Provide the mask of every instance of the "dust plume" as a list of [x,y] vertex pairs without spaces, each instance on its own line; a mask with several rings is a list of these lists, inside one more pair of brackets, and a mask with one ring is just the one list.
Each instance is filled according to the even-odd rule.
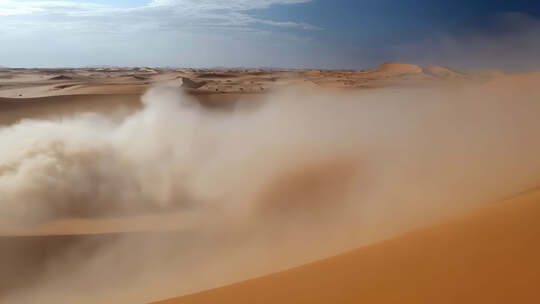
[[253,106],[248,99],[227,111],[205,108],[175,88],[161,87],[152,89],[143,96],[144,109],[122,118],[90,114],[45,121],[30,120],[0,129],[0,196],[0,220],[11,225],[28,225],[72,218],[92,219],[141,215],[169,213],[187,214],[196,220],[188,227],[178,231],[130,233],[79,237],[71,236],[56,237],[57,249],[42,261],[35,262],[32,248],[13,240],[13,245],[1,249],[3,256],[29,256],[30,264],[41,265],[39,275],[24,277],[19,285],[0,297],[2,303],[23,302],[39,297],[41,303],[141,303],[221,285],[290,267],[375,241],[505,197],[540,184],[540,133],[539,74],[506,77],[486,83],[424,89],[381,89],[352,93],[318,90],[290,90],[271,94],[261,103]]

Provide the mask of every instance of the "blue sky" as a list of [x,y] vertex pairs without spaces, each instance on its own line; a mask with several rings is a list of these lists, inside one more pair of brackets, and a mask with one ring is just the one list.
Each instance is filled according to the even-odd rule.
[[82,1],[58,0],[0,0],[0,66],[40,67],[112,65],[133,66],[237,67],[242,66],[261,67],[370,68],[386,61],[406,61],[426,65],[436,64],[459,68],[494,68],[510,70],[523,70],[540,67],[540,1],[514,1],[368,0],[86,0]]

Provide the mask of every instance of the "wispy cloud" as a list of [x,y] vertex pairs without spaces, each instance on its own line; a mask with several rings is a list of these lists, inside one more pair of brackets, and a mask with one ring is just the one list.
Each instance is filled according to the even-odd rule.
[[280,22],[268,20],[256,19],[252,19],[253,22],[261,23],[262,24],[281,27],[292,28],[296,28],[306,30],[322,30],[322,28],[317,26],[312,25],[308,23],[298,22],[293,22],[289,21],[285,22]]
[[[118,19],[118,28],[122,28],[126,25],[142,21],[147,25],[156,27],[173,24],[179,28],[186,27],[227,27],[250,26],[258,24],[307,30],[321,29],[314,25],[292,21],[279,21],[257,19],[249,15],[246,11],[253,9],[263,9],[275,5],[280,5],[311,2],[311,0],[214,0],[153,0],[146,5],[130,8],[122,8],[90,2],[56,1],[26,1],[0,0],[0,17],[12,17],[4,22],[14,22],[31,19],[39,27],[65,22],[70,18],[78,18],[75,23],[98,23],[106,19]],[[3,23],[0,19],[0,25]]]
[[36,14],[78,14],[83,12],[87,12],[105,9],[109,7],[89,2],[56,1],[26,1],[0,0],[0,16],[12,16]]
[[276,62],[282,62],[286,65],[304,58],[307,51],[311,50],[308,32],[321,31],[319,26],[293,20],[276,20],[256,18],[250,10],[257,9],[267,9],[274,5],[286,5],[310,2],[312,0],[155,0],[129,7],[115,5],[116,2],[70,1],[65,0],[33,1],[0,0],[0,59],[4,65],[27,66],[73,66],[102,64],[129,65],[237,66],[241,65],[262,66],[277,66]]
[[152,0],[149,6],[170,6],[182,8],[183,7],[188,7],[193,9],[206,10],[217,10],[221,9],[244,10],[267,8],[272,5],[279,4],[294,4],[310,2],[312,0]]

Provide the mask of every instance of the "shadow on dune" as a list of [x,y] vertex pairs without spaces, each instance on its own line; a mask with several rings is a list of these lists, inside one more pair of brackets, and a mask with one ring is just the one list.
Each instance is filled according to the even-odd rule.
[[111,113],[122,110],[131,111],[142,108],[140,100],[140,95],[136,94],[132,95],[125,95],[105,94],[101,95],[73,95],[33,98],[18,99],[8,98],[0,98],[0,125],[8,125],[16,123],[24,119],[48,119],[74,115],[87,112],[105,113]]
[[[156,258],[163,262],[154,271],[160,271],[160,267],[165,268],[167,260],[171,260],[178,255],[186,255],[196,248],[201,239],[197,234],[190,232],[164,231],[160,232],[144,232],[114,233],[90,235],[27,236],[10,237],[6,236],[0,236],[0,261],[2,261],[2,273],[0,277],[0,302],[9,301],[9,296],[14,293],[25,294],[25,290],[45,286],[49,283],[55,287],[51,288],[51,292],[55,292],[56,288],[70,288],[71,292],[78,289],[91,295],[93,290],[101,293],[111,287],[116,279],[127,280],[131,277],[137,277],[141,268],[141,264],[148,263],[145,256],[152,251],[152,258]],[[49,278],[70,277],[76,275],[79,279],[79,284],[66,282],[61,285],[55,285],[54,280],[49,281]],[[123,254],[108,256],[106,251],[111,248],[115,248]],[[107,263],[109,267],[94,267],[91,262],[100,263]],[[170,250],[161,250],[165,244],[170,244]],[[153,244],[159,244],[159,250],[153,251]]]

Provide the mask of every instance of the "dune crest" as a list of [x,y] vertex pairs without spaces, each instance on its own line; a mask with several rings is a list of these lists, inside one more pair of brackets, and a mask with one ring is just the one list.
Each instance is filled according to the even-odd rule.
[[417,65],[405,63],[386,62],[379,66],[374,72],[383,73],[390,76],[395,76],[411,74],[419,74],[423,71],[421,67]]
[[441,78],[448,79],[462,78],[466,77],[466,75],[444,67],[436,66],[431,66],[429,67],[423,68],[423,72],[429,75]]

